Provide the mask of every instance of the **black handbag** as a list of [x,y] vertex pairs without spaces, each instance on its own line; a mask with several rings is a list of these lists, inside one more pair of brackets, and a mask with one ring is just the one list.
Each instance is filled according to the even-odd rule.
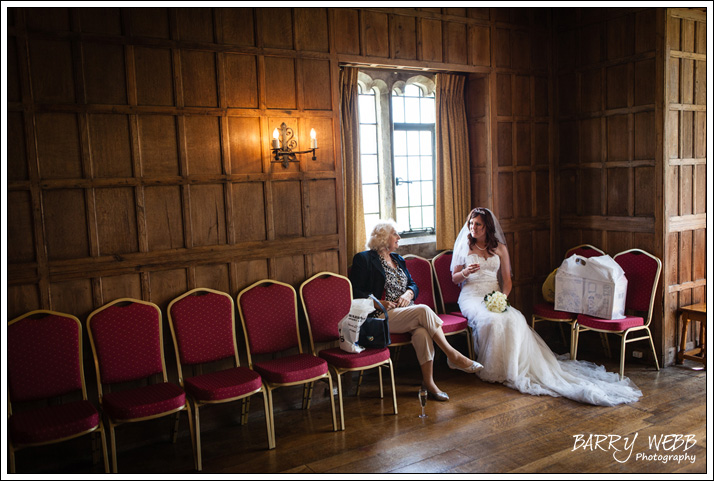
[[385,348],[391,343],[388,320],[388,315],[387,311],[376,297],[370,295],[369,297],[379,305],[381,310],[384,314],[384,319],[375,317],[374,313],[369,316],[362,324],[359,331],[358,344],[363,347],[368,348]]

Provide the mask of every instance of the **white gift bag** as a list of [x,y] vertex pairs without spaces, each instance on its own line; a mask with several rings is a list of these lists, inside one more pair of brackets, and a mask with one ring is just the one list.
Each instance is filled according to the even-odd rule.
[[357,299],[353,299],[349,312],[338,324],[338,330],[341,349],[347,352],[354,353],[362,352],[365,348],[358,344],[360,327],[365,320],[375,309],[372,299],[366,298],[361,298]]
[[581,313],[605,319],[624,319],[625,304],[627,291],[627,280],[623,269],[612,257],[606,255],[587,258],[577,255],[572,255],[563,261],[556,274],[555,291],[555,310],[575,313]]

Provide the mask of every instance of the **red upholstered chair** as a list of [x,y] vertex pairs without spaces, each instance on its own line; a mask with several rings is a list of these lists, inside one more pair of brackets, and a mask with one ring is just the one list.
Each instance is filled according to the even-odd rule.
[[102,446],[105,472],[109,472],[107,450],[103,424],[99,413],[87,398],[83,367],[82,342],[82,325],[75,316],[48,310],[34,310],[8,322],[7,333],[8,443],[10,473],[16,473],[15,452],[28,447],[57,443],[92,433],[99,434]]
[[[565,344],[565,335],[562,328],[564,323],[569,325],[571,333],[570,340],[570,351],[571,359],[575,359],[572,330],[578,314],[555,310],[554,303],[544,301],[533,306],[533,311],[531,325],[534,330],[536,322],[547,321],[559,323],[561,331],[561,335]],[[589,244],[583,244],[570,249],[566,252],[565,259],[575,254],[588,258],[605,255],[603,251]],[[609,356],[609,345],[607,341],[607,337],[603,334],[602,339]]]
[[[260,374],[266,387],[271,423],[274,428],[272,391],[282,386],[303,385],[303,409],[309,409],[314,381],[319,380],[328,381],[333,425],[333,430],[338,431],[336,419],[332,380],[326,360],[309,353],[303,353],[298,324],[297,305],[297,296],[295,290],[291,285],[270,279],[264,279],[249,286],[240,292],[237,297],[238,308],[245,336],[249,366]],[[254,357],[274,354],[272,359],[254,361]],[[279,353],[283,353],[282,357],[275,357]]]
[[[657,285],[661,271],[661,260],[641,249],[630,249],[617,254],[613,258],[622,268],[628,281],[624,319],[601,319],[583,314],[579,314],[573,330],[574,338],[573,359],[577,354],[579,333],[590,330],[608,334],[615,334],[621,336],[620,363],[620,378],[624,378],[624,367],[626,344],[635,341],[648,339],[653,353],[657,370],[659,370],[658,360],[649,326],[651,321]],[[640,334],[635,338],[627,338],[631,334]]]
[[[93,311],[87,319],[87,328],[95,362],[99,400],[108,422],[112,455],[112,470],[117,473],[117,461],[115,435],[115,427],[123,423],[138,422],[170,415],[186,410],[188,417],[195,464],[196,458],[191,410],[183,389],[173,383],[168,382],[164,357],[161,310],[155,304],[137,299],[123,298],[111,302]],[[178,416],[173,424],[173,443],[177,439]],[[158,382],[151,383],[157,378]]]
[[447,250],[436,255],[431,261],[436,279],[436,285],[439,296],[440,304],[440,312],[455,315],[462,315],[459,309],[458,300],[460,293],[460,286],[454,283],[452,279],[451,264],[453,254],[453,250]]
[[[349,313],[352,300],[352,287],[348,278],[335,273],[321,272],[304,281],[300,288],[300,297],[307,320],[312,353],[316,354],[315,343],[339,343],[338,322]],[[397,402],[393,368],[389,348],[375,349],[368,348],[359,353],[349,353],[339,348],[340,347],[321,349],[317,355],[326,360],[335,373],[337,381],[341,429],[345,430],[341,375],[346,372],[360,371],[360,380],[364,370],[377,368],[379,376],[380,398],[384,398],[381,367],[387,368],[390,372],[393,401],[393,412],[397,414]]]
[[[247,367],[241,367],[236,343],[234,302],[229,294],[207,288],[196,288],[172,300],[167,309],[169,321],[177,359],[179,382],[188,395],[194,409],[195,425],[195,438],[197,458],[197,470],[202,471],[200,424],[199,410],[201,406],[242,400],[241,424],[246,424],[249,410],[251,396],[261,393],[263,397],[267,433],[268,449],[274,448],[274,443],[266,393],[260,375]],[[183,368],[200,370],[221,362],[232,366],[186,377]]]
[[415,300],[415,304],[424,304],[431,308],[443,322],[442,329],[446,337],[447,336],[458,334],[463,334],[467,337],[468,354],[469,358],[474,359],[474,352],[472,344],[472,337],[468,326],[467,319],[459,313],[452,314],[442,313],[437,309],[434,285],[432,266],[430,261],[422,257],[414,255],[406,255],[404,257],[407,267],[412,278],[419,288],[419,293]]

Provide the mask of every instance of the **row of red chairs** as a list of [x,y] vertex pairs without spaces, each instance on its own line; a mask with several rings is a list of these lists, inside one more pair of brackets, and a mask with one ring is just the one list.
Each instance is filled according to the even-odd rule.
[[[576,359],[580,332],[588,331],[600,332],[609,357],[608,333],[617,335],[621,337],[619,374],[620,378],[624,378],[626,344],[642,340],[649,340],[657,371],[659,366],[652,336],[649,326],[651,322],[657,286],[661,271],[661,260],[646,251],[639,249],[630,249],[616,254],[613,258],[622,268],[628,281],[625,308],[625,319],[603,319],[580,313],[573,313],[555,310],[553,303],[546,302],[534,304],[531,325],[534,329],[537,322],[544,321],[570,325],[570,358]],[[589,244],[585,244],[569,249],[566,253],[566,258],[576,254],[587,258],[604,255],[605,252]]]
[[[168,381],[163,345],[162,312],[156,304],[136,299],[121,298],[100,307],[88,316],[86,324],[95,364],[99,404],[105,421],[87,397],[82,360],[82,324],[74,315],[45,310],[30,311],[8,323],[8,424],[10,471],[15,473],[15,452],[22,448],[60,442],[95,432],[101,439],[105,470],[109,471],[104,423],[109,427],[113,473],[117,471],[115,427],[121,424],[175,415],[173,442],[177,438],[178,413],[187,412],[196,471],[202,470],[199,409],[207,405],[242,400],[242,423],[246,424],[251,395],[263,395],[268,447],[275,448],[275,436],[272,391],[281,386],[303,385],[303,409],[309,409],[315,380],[328,382],[334,432],[338,430],[330,368],[337,377],[341,430],[345,429],[342,395],[341,375],[346,372],[379,368],[380,398],[383,394],[381,367],[390,370],[394,415],[398,412],[393,368],[389,349],[367,349],[359,354],[349,354],[338,348],[316,349],[316,343],[336,343],[338,339],[337,324],[350,310],[352,290],[349,278],[323,271],[300,285],[300,296],[307,320],[311,353],[304,352],[299,333],[297,293],[289,284],[267,279],[256,282],[238,294],[237,303],[246,344],[248,367],[240,366],[236,338],[235,305],[230,294],[206,288],[194,289],[169,302],[167,312],[176,354],[179,385]],[[67,396],[79,391],[81,399],[37,408],[38,401]],[[190,376],[185,375],[189,366],[214,367],[212,372]],[[13,411],[13,403],[31,408]],[[134,387],[141,380],[157,381]],[[130,383],[130,388],[116,389]]]

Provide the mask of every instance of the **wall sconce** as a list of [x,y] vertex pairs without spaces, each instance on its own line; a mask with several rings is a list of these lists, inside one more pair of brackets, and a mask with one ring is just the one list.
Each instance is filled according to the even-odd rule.
[[273,132],[273,139],[271,145],[271,151],[275,154],[270,163],[282,163],[283,167],[287,168],[290,162],[299,162],[295,155],[300,154],[312,153],[312,160],[316,160],[316,156],[315,152],[317,148],[316,134],[314,129],[311,129],[310,135],[311,139],[311,146],[310,150],[300,151],[293,151],[297,146],[297,141],[293,136],[293,130],[283,122],[278,130],[276,127]]

